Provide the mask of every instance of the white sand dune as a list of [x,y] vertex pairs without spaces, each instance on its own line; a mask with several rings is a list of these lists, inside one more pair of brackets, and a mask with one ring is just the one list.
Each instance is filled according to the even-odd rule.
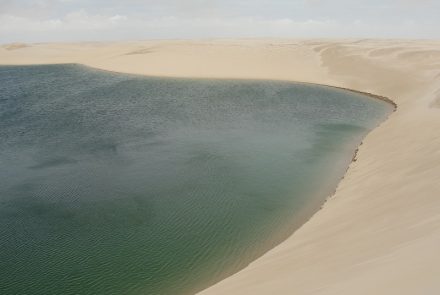
[[360,148],[357,161],[352,163],[348,172],[331,198],[312,218],[288,239],[240,272],[201,293],[205,295],[216,294],[339,294],[440,294],[440,41],[376,40],[224,40],[206,41],[153,41],[121,43],[39,44],[0,47],[0,64],[79,63],[102,69],[121,72],[163,76],[275,79],[311,82],[344,87],[385,96],[396,102],[399,108],[386,122],[369,134]]

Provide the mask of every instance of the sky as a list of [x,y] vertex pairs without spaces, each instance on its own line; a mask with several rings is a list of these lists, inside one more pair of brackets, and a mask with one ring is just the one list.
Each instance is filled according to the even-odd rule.
[[298,38],[395,38],[440,39],[440,0],[434,0],[234,0],[88,0],[0,0],[0,43],[21,42],[92,41],[125,40],[168,39],[237,38],[269,37]]

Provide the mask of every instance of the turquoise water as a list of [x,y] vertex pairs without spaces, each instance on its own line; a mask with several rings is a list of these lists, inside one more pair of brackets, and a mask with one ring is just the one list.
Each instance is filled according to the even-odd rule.
[[76,65],[0,67],[0,294],[192,294],[240,269],[288,236],[318,208],[342,175],[360,139],[391,111],[390,105],[361,95],[325,87],[283,82],[151,78],[103,72]]

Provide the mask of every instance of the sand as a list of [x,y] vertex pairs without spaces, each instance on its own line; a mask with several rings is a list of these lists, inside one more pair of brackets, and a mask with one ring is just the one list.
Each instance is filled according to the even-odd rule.
[[119,43],[37,44],[16,44],[0,47],[0,64],[25,64],[78,63],[106,70],[160,76],[236,78],[273,79],[318,83],[353,89],[388,97],[398,105],[398,109],[382,124],[368,135],[336,192],[313,217],[289,238],[241,271],[201,293],[205,295],[214,294],[357,294],[440,294],[440,48],[440,41],[378,40],[218,40],[178,41],[146,41]]

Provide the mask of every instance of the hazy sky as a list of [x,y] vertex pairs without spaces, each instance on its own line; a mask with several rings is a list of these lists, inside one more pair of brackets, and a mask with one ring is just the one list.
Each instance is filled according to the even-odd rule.
[[0,43],[12,42],[67,41],[90,40],[120,40],[176,38],[268,37],[346,37],[421,38],[440,39],[440,0],[244,0],[127,0],[123,1],[111,0],[0,0]]

